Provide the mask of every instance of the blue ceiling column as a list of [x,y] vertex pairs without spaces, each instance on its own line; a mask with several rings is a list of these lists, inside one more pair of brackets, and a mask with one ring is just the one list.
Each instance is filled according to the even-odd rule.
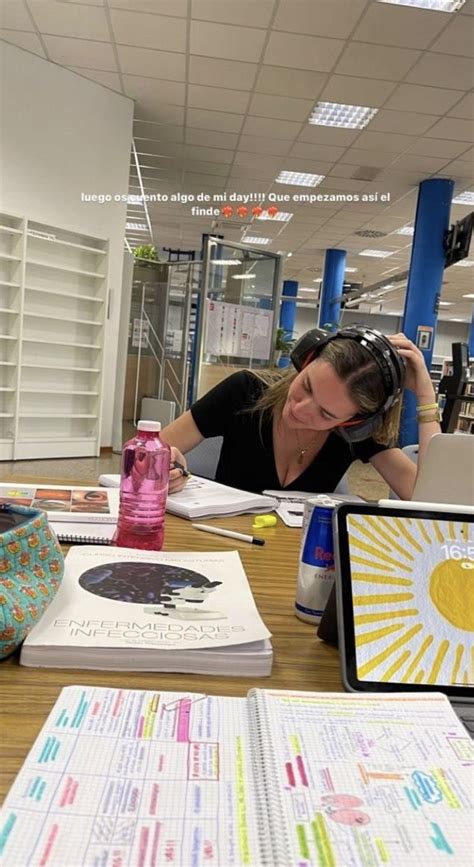
[[328,249],[326,252],[323,277],[320,293],[319,316],[318,327],[331,331],[337,330],[339,324],[341,303],[343,292],[344,276],[346,260],[346,251],[337,249]]
[[[298,282],[293,280],[284,280],[282,291],[280,311],[279,326],[284,329],[285,337],[289,340],[293,338],[294,329],[296,314],[296,298],[298,291]],[[278,363],[278,367],[286,367],[290,365],[290,360],[288,356],[281,356]]]
[[[430,369],[437,321],[437,315],[445,262],[444,238],[449,226],[450,212],[454,183],[451,179],[429,179],[421,182],[419,188],[411,258],[402,324],[402,332],[419,347],[423,353],[428,369]],[[418,427],[416,419],[416,398],[412,392],[406,391],[404,396],[402,422],[400,432],[400,445],[404,446],[418,442]]]

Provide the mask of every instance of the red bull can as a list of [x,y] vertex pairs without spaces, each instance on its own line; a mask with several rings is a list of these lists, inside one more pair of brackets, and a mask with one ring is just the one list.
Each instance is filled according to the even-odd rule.
[[296,616],[305,621],[317,625],[320,621],[334,582],[335,573],[332,522],[332,514],[337,502],[324,494],[309,499],[305,502],[295,607]]

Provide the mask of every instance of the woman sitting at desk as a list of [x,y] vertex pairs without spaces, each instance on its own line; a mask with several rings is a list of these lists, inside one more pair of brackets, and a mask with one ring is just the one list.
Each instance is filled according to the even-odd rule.
[[[177,450],[176,457],[185,463],[182,455],[206,438],[221,435],[223,442],[216,474],[216,481],[245,490],[259,492],[266,489],[299,490],[316,493],[333,491],[352,462],[357,459],[371,463],[400,498],[411,499],[417,471],[416,465],[396,446],[404,386],[413,391],[417,397],[419,432],[419,464],[431,435],[439,432],[439,413],[431,380],[421,351],[401,333],[388,338],[374,330],[363,326],[350,326],[331,334],[315,329],[302,336],[290,356],[295,368],[271,383],[252,371],[242,370],[226,378],[196,402],[190,409],[163,430],[162,438]],[[170,491],[180,490],[186,481],[178,468],[170,474]]]

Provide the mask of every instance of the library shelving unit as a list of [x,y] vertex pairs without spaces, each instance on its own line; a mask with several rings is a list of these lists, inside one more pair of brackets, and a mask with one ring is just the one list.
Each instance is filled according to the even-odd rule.
[[0,213],[0,386],[0,459],[95,456],[99,454],[102,393],[102,375],[108,275],[108,241],[22,218]]
[[474,358],[470,360],[470,380],[465,384],[464,395],[466,400],[461,401],[460,406],[456,431],[458,433],[469,434],[474,435]]
[[432,381],[436,393],[437,392],[441,378],[445,371],[445,362],[450,360],[443,356],[433,355],[431,363],[430,373],[430,377]]

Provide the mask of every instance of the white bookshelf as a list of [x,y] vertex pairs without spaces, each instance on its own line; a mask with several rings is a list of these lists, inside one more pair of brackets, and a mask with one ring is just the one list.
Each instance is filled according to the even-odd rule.
[[102,393],[102,377],[108,274],[108,244],[106,240],[0,213],[0,384],[0,459],[15,459],[92,456],[99,455]]

